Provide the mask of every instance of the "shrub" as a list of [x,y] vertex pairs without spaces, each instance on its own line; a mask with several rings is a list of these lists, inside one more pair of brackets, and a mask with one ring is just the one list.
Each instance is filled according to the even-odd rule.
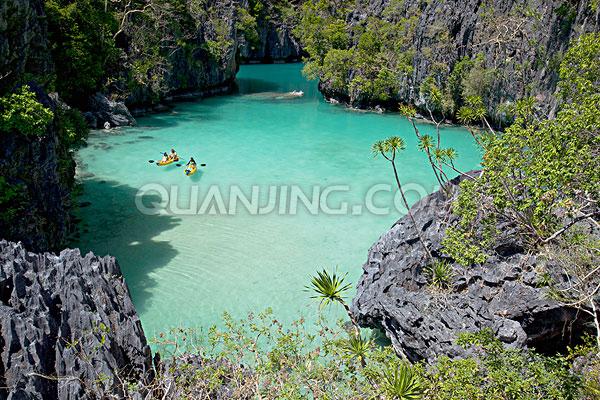
[[7,132],[14,131],[19,132],[25,135],[35,135],[40,136],[44,134],[47,126],[52,120],[54,116],[53,112],[38,101],[35,94],[30,89],[28,85],[23,85],[15,92],[0,98],[0,130]]

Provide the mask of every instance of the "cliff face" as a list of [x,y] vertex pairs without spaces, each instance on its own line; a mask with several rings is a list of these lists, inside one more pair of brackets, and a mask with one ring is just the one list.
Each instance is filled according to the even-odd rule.
[[41,76],[52,73],[53,67],[47,41],[47,28],[44,22],[43,0],[3,0],[0,4],[0,93],[3,93],[13,85],[17,79],[27,72]]
[[21,245],[1,240],[0,248],[0,397],[11,399],[51,399],[70,400],[100,398],[103,394],[125,399],[123,386],[148,381],[152,376],[151,353],[118,265],[112,257],[97,257],[90,253],[82,257],[78,250],[64,250],[59,255],[29,253]]
[[[244,62],[261,63],[284,62],[297,62],[301,60],[302,54],[302,50],[299,41],[294,36],[292,31],[296,22],[292,16],[286,15],[285,10],[279,7],[280,3],[276,0],[274,1],[267,1],[263,3],[265,8],[256,19],[256,29],[257,37],[255,41],[251,42],[242,37],[240,42],[239,49],[240,58]],[[288,15],[294,9],[301,6],[302,0],[295,1],[288,5]],[[242,5],[247,9],[251,8],[247,1],[243,1]]]
[[[485,84],[486,88],[480,94],[495,120],[501,119],[501,111],[497,111],[498,106],[526,96],[536,97],[550,112],[555,108],[556,102],[553,96],[558,78],[558,66],[569,41],[583,32],[598,29],[599,23],[598,11],[589,0],[570,1],[554,0],[492,0],[488,1],[476,0],[431,1],[409,0],[358,0],[355,8],[348,17],[350,25],[356,28],[364,25],[369,18],[376,17],[395,22],[402,18],[415,18],[410,48],[404,49],[410,60],[410,70],[406,76],[399,78],[399,88],[386,103],[393,107],[399,102],[423,106],[423,99],[419,94],[419,87],[426,77],[433,76],[439,84],[446,82],[454,67],[464,56],[473,59],[479,56],[485,69],[480,75],[469,77],[472,84]],[[333,87],[332,82],[322,80],[319,87],[325,96],[348,102],[353,106],[364,107],[377,105],[370,99]],[[351,67],[350,73],[351,77],[361,72]]]
[[551,299],[542,277],[537,271],[541,268],[551,272],[551,276],[557,284],[567,279],[541,257],[526,253],[507,227],[499,226],[495,247],[496,253],[480,266],[462,267],[445,256],[441,244],[446,228],[458,219],[448,210],[457,193],[459,180],[455,179],[452,183],[452,193],[449,198],[441,192],[435,192],[414,205],[411,210],[424,239],[436,260],[450,263],[452,270],[452,280],[449,290],[440,290],[429,286],[425,268],[430,264],[409,217],[402,218],[372,246],[352,304],[352,311],[361,325],[383,330],[390,339],[396,351],[412,360],[431,359],[439,355],[464,356],[466,351],[455,343],[461,332],[475,332],[489,327],[505,345],[518,348],[531,347],[556,352],[571,336],[571,332],[581,332],[588,317]]
[[[23,241],[31,250],[56,249],[65,243],[69,229],[70,221],[69,211],[71,202],[70,191],[73,183],[74,163],[68,149],[58,140],[58,129],[56,119],[50,125],[42,137],[29,137],[24,135],[8,133],[0,133],[0,175],[12,188],[16,187],[25,198],[22,204],[11,204],[18,210],[17,214],[0,218],[0,236],[4,238]],[[30,73],[41,77],[48,76],[52,73],[53,68],[46,38],[46,27],[43,16],[43,2],[39,0],[7,0],[0,3],[0,94],[12,89],[17,81]],[[60,106],[58,102],[47,96],[41,88],[31,83],[42,103],[53,110]]]

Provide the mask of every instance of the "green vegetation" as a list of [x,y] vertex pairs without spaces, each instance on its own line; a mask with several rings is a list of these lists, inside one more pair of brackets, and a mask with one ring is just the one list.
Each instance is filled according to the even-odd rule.
[[90,94],[100,89],[107,75],[114,67],[119,55],[112,37],[117,28],[117,23],[111,12],[105,11],[105,2],[101,0],[45,0],[44,5],[48,21],[49,41],[52,46],[52,56],[56,66],[56,89],[67,102],[73,104],[79,104],[86,101]]
[[432,260],[433,258],[421,234],[421,230],[418,226],[411,211],[399,178],[396,165],[396,156],[405,149],[405,144],[402,138],[395,136],[382,141],[378,141],[372,145],[372,153],[376,156],[380,155],[391,164],[394,173],[394,177],[400,194],[405,207],[413,225],[415,231],[419,238],[419,240],[429,259]]
[[0,98],[0,131],[9,132],[20,132],[25,135],[29,135],[40,136],[44,134],[48,125],[52,120],[54,116],[53,112],[38,101],[35,93],[31,91],[29,86],[24,85],[15,92]]
[[72,108],[64,109],[59,107],[56,111],[57,131],[62,144],[68,148],[75,148],[83,144],[89,132],[88,126],[82,114],[77,110]]
[[0,227],[7,227],[18,222],[19,217],[25,209],[26,205],[26,189],[24,185],[20,184],[12,184],[8,182],[4,176],[0,176],[0,208],[3,212],[0,212]]
[[[412,364],[397,357],[391,347],[376,345],[375,341],[351,334],[348,340],[341,320],[333,327],[324,319],[318,320],[316,334],[310,334],[304,320],[299,320],[286,327],[273,316],[271,309],[259,314],[250,314],[247,319],[237,320],[225,312],[222,328],[212,327],[206,336],[199,335],[192,329],[174,329],[154,340],[166,368],[157,369],[158,375],[146,387],[128,384],[126,379],[104,383],[103,387],[110,388],[119,385],[127,394],[142,393],[149,398],[162,398],[174,385],[182,398],[212,398],[226,392],[229,398],[296,399],[339,399],[452,400],[459,399],[472,400],[571,399],[592,400],[598,394],[598,384],[595,378],[600,370],[600,362],[590,358],[591,345],[587,344],[570,350],[567,355],[546,356],[528,350],[506,349],[494,336],[491,330],[462,334],[455,343],[473,352],[471,356],[461,359],[442,357],[431,363],[419,362]],[[312,279],[319,298],[339,302],[340,289],[347,286],[343,280],[323,271]],[[95,354],[85,354],[87,361],[93,361]],[[581,367],[572,368],[575,359],[579,360]],[[99,346],[107,346],[103,339]]]
[[[417,8],[413,9],[409,18],[400,18],[397,23],[371,17],[364,26],[354,28],[346,23],[345,18],[353,4],[349,0],[333,4],[324,0],[312,0],[304,3],[300,12],[300,21],[295,31],[309,55],[304,70],[309,78],[318,78],[329,83],[334,90],[348,94],[350,103],[374,102],[391,100],[399,89],[400,82],[412,71],[412,51],[410,47],[418,14]],[[394,12],[388,11],[390,17],[399,17]],[[391,10],[399,1],[395,1],[387,9]]]
[[434,262],[426,267],[424,271],[425,275],[428,279],[428,281],[431,287],[442,290],[448,289],[452,285],[453,271],[451,265],[447,261],[435,260]]
[[[531,248],[548,243],[578,221],[598,216],[598,208],[600,180],[598,151],[600,147],[598,131],[600,127],[600,95],[597,91],[600,74],[600,69],[586,66],[599,64],[600,56],[599,34],[591,34],[583,37],[575,43],[566,55],[561,68],[561,89],[564,96],[564,102],[555,119],[542,119],[535,115],[535,109],[533,100],[521,100],[514,109],[516,117],[515,123],[501,134],[491,133],[485,136],[483,165],[485,172],[479,180],[462,183],[463,189],[454,207],[456,213],[462,218],[459,228],[468,243],[471,236],[481,237],[481,221],[507,220],[514,223],[523,241]],[[470,113],[481,115],[476,107],[469,107]]]

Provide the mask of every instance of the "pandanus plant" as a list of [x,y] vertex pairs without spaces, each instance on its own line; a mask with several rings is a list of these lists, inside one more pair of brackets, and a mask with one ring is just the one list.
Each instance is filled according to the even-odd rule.
[[342,305],[346,312],[352,324],[354,331],[347,340],[342,343],[342,348],[345,353],[351,357],[357,359],[363,367],[366,366],[366,360],[368,351],[372,345],[372,341],[362,337],[359,326],[344,298],[345,293],[350,289],[351,285],[344,282],[346,274],[342,276],[338,276],[336,272],[330,273],[323,269],[311,278],[311,285],[306,287],[306,289],[315,293],[312,297],[319,300],[321,308],[333,303],[338,303]]
[[372,147],[372,150],[375,156],[382,155],[392,166],[396,182],[403,202],[407,210],[407,213],[413,225],[419,239],[429,259],[433,258],[422,236],[418,226],[411,211],[400,181],[396,165],[396,158],[397,154],[406,149],[403,139],[397,136],[393,136],[385,140],[374,143]]
[[334,272],[330,274],[324,268],[322,271],[318,271],[316,275],[311,278],[311,285],[306,287],[306,289],[315,293],[315,295],[311,297],[320,300],[320,307],[322,308],[332,303],[338,303],[343,306],[352,324],[357,335],[360,333],[359,327],[349,307],[344,298],[345,293],[350,289],[351,284],[346,284],[344,280],[347,274],[339,276]]

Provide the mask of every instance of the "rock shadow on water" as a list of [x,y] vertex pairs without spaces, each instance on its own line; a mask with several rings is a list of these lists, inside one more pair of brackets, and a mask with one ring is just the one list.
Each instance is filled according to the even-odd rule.
[[[152,272],[168,264],[179,253],[169,242],[156,239],[161,233],[173,229],[180,224],[181,219],[170,215],[146,215],[137,209],[135,200],[139,189],[116,182],[94,179],[84,181],[84,192],[80,200],[90,202],[87,207],[79,209],[77,217],[81,218],[88,232],[83,231],[78,241],[71,245],[81,249],[82,253],[92,251],[99,256],[110,255],[115,257],[120,266],[138,312],[142,313],[150,306],[154,287],[158,284],[151,276]],[[141,199],[144,206],[161,201],[157,195],[148,194]]]
[[245,95],[266,92],[275,92],[281,89],[277,84],[272,82],[264,80],[251,78],[240,78],[236,80],[236,84],[233,90],[233,93],[241,95]]

